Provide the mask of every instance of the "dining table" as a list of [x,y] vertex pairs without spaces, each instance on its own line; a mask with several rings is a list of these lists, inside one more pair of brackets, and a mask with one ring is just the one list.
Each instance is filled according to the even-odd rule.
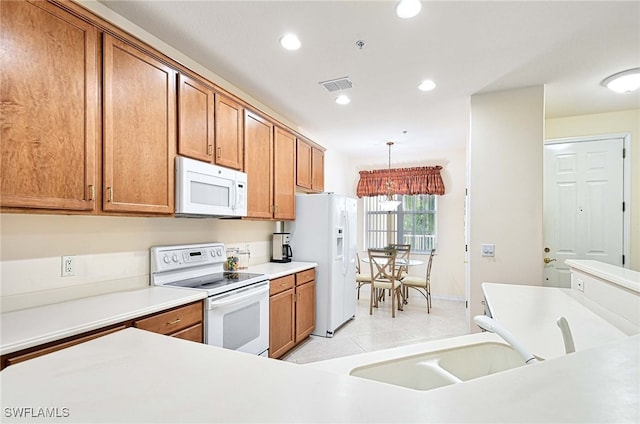
[[[425,261],[414,259],[409,259],[409,261],[402,259],[396,259],[395,263],[397,267],[398,266],[412,266],[423,265]],[[361,259],[361,261],[366,263],[370,263],[370,261],[369,257],[365,257]]]
[[[409,260],[397,258],[395,262],[396,268],[399,268],[405,266],[412,266],[423,265],[424,261],[416,259],[409,259]],[[403,289],[401,292],[402,300],[403,305],[408,303],[407,298],[408,296]],[[366,263],[370,263],[370,257],[365,257],[360,260]],[[379,300],[384,299],[384,295],[382,292],[379,296]],[[400,278],[400,283],[402,280]],[[403,309],[398,309],[401,310]]]

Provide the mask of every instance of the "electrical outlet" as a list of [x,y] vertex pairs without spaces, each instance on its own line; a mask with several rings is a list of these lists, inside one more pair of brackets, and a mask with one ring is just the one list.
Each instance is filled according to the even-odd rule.
[[485,257],[494,257],[495,255],[495,245],[493,244],[481,244],[481,248],[482,256]]
[[61,275],[62,277],[71,276],[75,276],[75,256],[62,256],[62,266]]

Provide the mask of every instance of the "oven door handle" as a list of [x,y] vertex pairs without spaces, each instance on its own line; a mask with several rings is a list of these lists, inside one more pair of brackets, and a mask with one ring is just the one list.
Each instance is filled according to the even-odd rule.
[[246,293],[242,294],[232,294],[224,299],[222,300],[210,300],[208,304],[208,309],[211,309],[220,307],[235,303],[254,297],[261,295],[265,293],[269,292],[269,285],[267,282],[263,287],[246,289]]

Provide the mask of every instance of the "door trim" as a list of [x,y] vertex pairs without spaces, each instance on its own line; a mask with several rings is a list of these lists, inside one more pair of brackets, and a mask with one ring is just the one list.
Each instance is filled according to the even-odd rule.
[[548,139],[544,140],[544,145],[587,142],[615,139],[622,139],[624,148],[626,153],[623,160],[623,199],[625,206],[625,210],[623,216],[623,254],[625,258],[623,268],[629,268],[631,258],[630,254],[631,216],[630,212],[631,202],[631,133],[627,132],[621,133],[604,134],[591,136],[584,136],[568,137]]

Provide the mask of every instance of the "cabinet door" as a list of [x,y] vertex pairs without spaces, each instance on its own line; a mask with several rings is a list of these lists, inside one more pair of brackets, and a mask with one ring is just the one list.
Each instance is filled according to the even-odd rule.
[[174,164],[176,140],[176,72],[158,60],[129,44],[105,34],[103,50],[104,135],[103,206],[104,211],[155,213],[174,213]]
[[315,281],[312,281],[296,287],[296,307],[295,322],[296,334],[295,339],[296,343],[306,338],[311,334],[315,327]]
[[274,137],[274,208],[273,217],[278,220],[295,220],[295,136],[289,132],[276,127]]
[[277,358],[292,348],[295,344],[295,338],[294,327],[295,323],[294,294],[293,288],[270,297],[269,312],[270,316],[269,327],[269,357],[273,358]]
[[302,140],[298,138],[296,149],[296,182],[297,186],[307,189],[311,189],[311,175],[312,163],[311,146]]
[[272,162],[273,154],[272,148],[273,132],[273,124],[258,115],[245,110],[244,134],[245,142],[245,169],[248,179],[247,217],[252,218],[272,218],[273,202],[273,182],[272,178],[273,172]]
[[179,105],[178,110],[178,154],[207,162],[212,162],[214,142],[214,100],[215,94],[212,88],[202,81],[180,74],[178,96]]
[[95,126],[98,110],[97,31],[93,26],[46,2],[0,1],[0,119],[2,126],[0,189],[0,206],[73,210],[92,210],[95,206],[94,194],[96,173],[96,146],[98,139]]
[[313,191],[320,192],[324,192],[324,152],[321,150],[314,147],[312,150],[312,182],[311,187]]
[[216,98],[215,151],[215,164],[239,170],[243,170],[244,166],[243,161],[244,150],[243,129],[243,107],[238,103],[228,97],[217,93]]

